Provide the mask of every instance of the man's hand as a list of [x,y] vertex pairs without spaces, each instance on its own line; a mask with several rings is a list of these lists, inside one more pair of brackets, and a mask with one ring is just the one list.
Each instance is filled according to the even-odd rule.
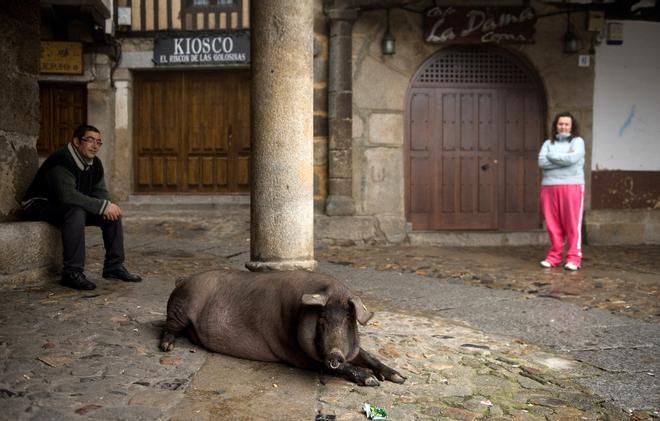
[[115,221],[121,218],[122,214],[122,212],[121,208],[117,205],[111,202],[103,216],[103,217],[108,220]]

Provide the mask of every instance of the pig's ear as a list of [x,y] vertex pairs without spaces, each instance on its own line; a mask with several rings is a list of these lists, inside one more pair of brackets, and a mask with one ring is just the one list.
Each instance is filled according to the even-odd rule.
[[327,302],[328,298],[328,294],[303,294],[301,300],[303,305],[308,305],[325,306]]
[[373,312],[368,311],[366,307],[362,302],[360,298],[356,296],[350,299],[350,301],[353,305],[356,313],[356,317],[358,321],[361,325],[366,325],[369,320],[373,317]]

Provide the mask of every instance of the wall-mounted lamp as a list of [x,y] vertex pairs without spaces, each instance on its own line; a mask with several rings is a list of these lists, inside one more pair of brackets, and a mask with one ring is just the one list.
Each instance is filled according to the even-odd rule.
[[393,55],[395,52],[395,44],[396,40],[390,31],[389,23],[390,9],[386,9],[386,28],[381,43],[381,50],[383,55]]
[[567,22],[566,31],[564,35],[564,39],[563,52],[569,54],[576,53],[578,50],[578,38],[574,33],[571,28],[570,17],[570,13],[567,13]]

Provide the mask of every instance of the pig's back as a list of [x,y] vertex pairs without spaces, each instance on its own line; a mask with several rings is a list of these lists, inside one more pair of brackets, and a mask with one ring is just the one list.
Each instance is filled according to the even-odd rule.
[[[231,270],[209,272],[198,275],[186,281],[186,287],[193,291],[193,302],[205,302],[192,320],[193,337],[197,338],[204,347],[212,351],[243,358],[265,361],[281,361],[290,362],[305,358],[297,342],[297,322],[300,309],[300,297],[308,289],[317,289],[327,281],[322,275],[319,279],[318,274],[293,272],[259,273]],[[199,294],[206,295],[201,297],[194,296]]]

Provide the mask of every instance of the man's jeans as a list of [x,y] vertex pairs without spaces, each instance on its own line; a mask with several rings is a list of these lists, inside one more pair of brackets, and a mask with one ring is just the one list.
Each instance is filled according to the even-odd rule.
[[85,226],[96,226],[101,227],[105,249],[104,272],[120,268],[124,261],[123,231],[121,219],[114,221],[106,220],[102,216],[89,213],[79,207],[67,206],[53,206],[45,201],[34,203],[24,210],[22,215],[23,219],[33,221],[45,221],[60,228],[62,237],[63,251],[63,271],[83,272],[85,263]]

